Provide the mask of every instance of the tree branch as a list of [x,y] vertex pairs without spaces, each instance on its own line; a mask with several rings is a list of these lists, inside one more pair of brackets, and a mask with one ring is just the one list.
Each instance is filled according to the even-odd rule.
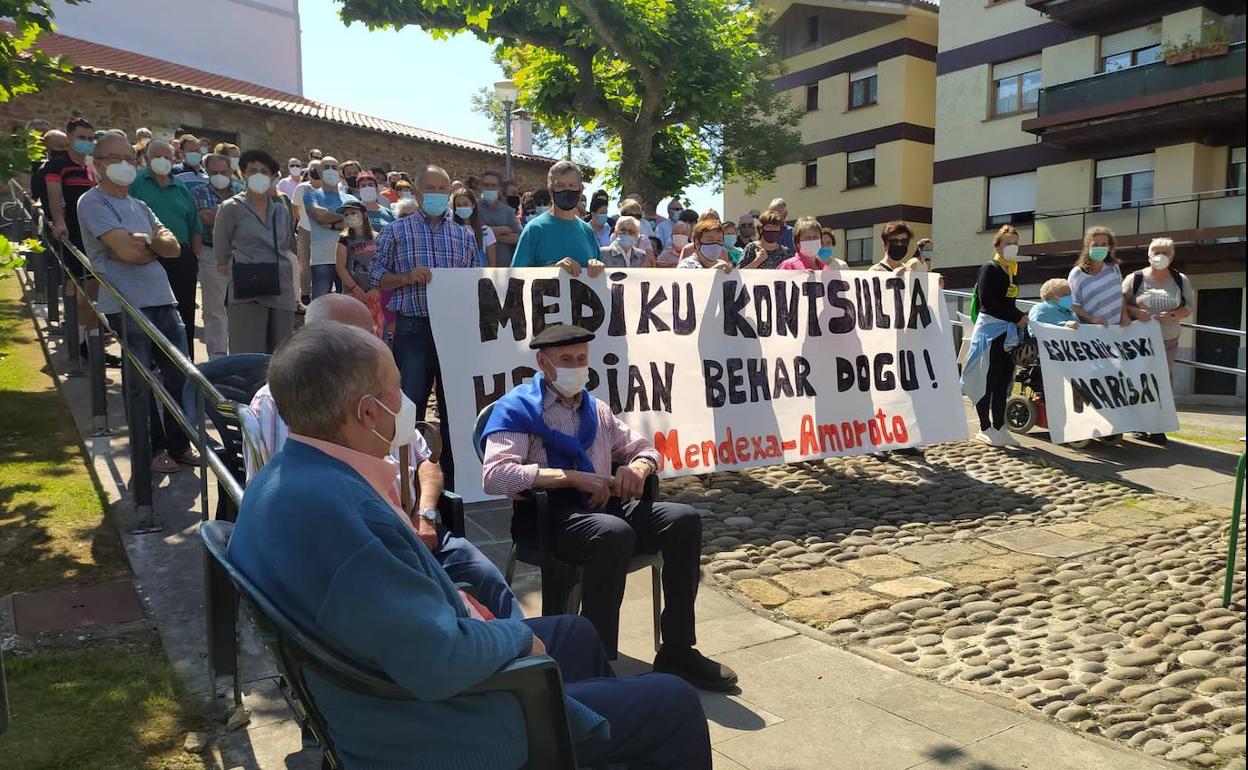
[[631,126],[620,113],[612,109],[601,99],[596,87],[596,81],[592,68],[593,52],[585,49],[570,49],[562,52],[576,68],[579,76],[574,101],[577,107],[586,114],[595,118],[605,124],[611,126],[621,133],[630,130]]
[[639,124],[648,124],[653,118],[663,97],[664,89],[663,81],[658,71],[653,67],[642,53],[629,44],[621,37],[616,35],[613,27],[602,15],[594,0],[570,0],[572,6],[580,12],[593,31],[609,46],[636,69],[642,80],[645,92],[642,96],[642,105],[638,119]]

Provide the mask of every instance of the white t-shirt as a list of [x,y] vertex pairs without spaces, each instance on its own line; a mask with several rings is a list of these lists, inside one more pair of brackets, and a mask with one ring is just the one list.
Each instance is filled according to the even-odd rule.
[[310,182],[303,182],[294,188],[294,194],[290,196],[295,206],[298,207],[299,215],[297,226],[301,229],[310,232],[311,229],[306,210],[302,203],[308,191],[314,189]]
[[290,198],[292,198],[296,188],[300,183],[287,176],[282,178],[277,184],[278,191]]
[[487,248],[497,242],[497,238],[490,227],[484,225],[482,228],[483,233],[482,248]]

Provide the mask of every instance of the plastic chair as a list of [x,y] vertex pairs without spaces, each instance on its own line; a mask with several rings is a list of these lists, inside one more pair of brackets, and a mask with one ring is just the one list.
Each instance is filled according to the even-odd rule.
[[[292,710],[310,729],[323,748],[323,768],[342,768],[342,763],[335,752],[327,722],[317,706],[307,685],[306,674],[310,671],[344,689],[367,696],[388,700],[413,700],[417,697],[396,684],[383,673],[361,666],[323,644],[296,624],[227,559],[227,550],[234,523],[221,521],[201,522],[200,533],[207,552],[224,570],[252,610],[259,630],[279,669],[296,698],[286,698]],[[536,770],[573,770],[576,766],[574,748],[568,724],[560,671],[554,660],[544,655],[519,659],[462,694],[508,692],[518,700],[524,716],[529,755],[527,767]]]
[[[548,494],[545,490],[531,489],[522,493],[512,503],[512,543],[504,574],[508,584],[512,583],[517,561],[539,567],[542,581],[542,615],[575,614],[580,612],[583,571],[580,565],[567,562],[554,556],[548,544],[553,542],[553,525]],[[650,568],[652,581],[654,647],[657,653],[661,646],[662,580],[663,555],[656,553],[634,555],[627,567],[628,573]],[[482,434],[494,408],[490,403],[478,414],[473,429],[473,443],[479,460],[483,461],[486,437]],[[641,499],[651,501],[658,499],[658,478],[652,474],[646,480]],[[533,525],[527,528],[521,524],[528,521]]]
[[[199,365],[200,372],[223,396],[238,405],[246,405],[267,380],[267,369],[270,355],[261,353],[247,353],[225,356]],[[193,423],[201,405],[206,416],[218,434],[220,441],[209,448],[215,451],[240,485],[244,485],[246,477],[241,428],[236,414],[226,414],[207,402],[193,382],[188,381],[184,387],[183,398],[184,409]],[[217,509],[215,518],[232,521],[236,519],[238,510],[223,490],[219,489]]]

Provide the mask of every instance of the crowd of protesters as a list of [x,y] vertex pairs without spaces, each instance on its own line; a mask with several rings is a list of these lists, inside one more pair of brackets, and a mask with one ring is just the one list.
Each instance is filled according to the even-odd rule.
[[[694,608],[701,541],[700,517],[688,506],[641,499],[645,480],[658,470],[655,448],[586,391],[591,330],[554,326],[532,340],[540,373],[501,399],[482,430],[485,490],[514,497],[536,488],[548,490],[556,522],[551,548],[570,563],[584,564],[583,619],[525,620],[501,574],[469,543],[447,533],[431,503],[455,481],[452,434],[426,294],[441,269],[468,267],[552,267],[594,279],[606,268],[843,271],[834,232],[812,216],[793,216],[782,198],[732,219],[712,210],[697,213],[672,196],[659,217],[640,194],[612,201],[603,189],[587,195],[580,166],[563,160],[550,166],[545,188],[527,191],[494,170],[457,180],[436,164],[406,173],[313,149],[282,164],[268,152],[186,133],[162,138],[147,130],[100,129],[80,115],[43,135],[47,156],[32,168],[31,193],[43,213],[54,249],[68,242],[184,355],[193,356],[197,317],[209,358],[238,353],[274,353],[267,384],[253,402],[276,455],[249,480],[231,558],[343,650],[379,667],[433,705],[403,709],[324,686],[318,694],[345,751],[365,763],[396,761],[413,747],[399,736],[418,723],[419,749],[448,767],[512,766],[523,758],[512,740],[486,747],[463,737],[478,729],[516,730],[516,716],[500,703],[479,699],[457,704],[472,724],[437,706],[517,657],[550,652],[569,684],[569,720],[583,758],[658,767],[710,768],[705,716],[689,685],[718,692],[734,688],[737,674],[694,649]],[[1007,224],[993,238],[994,253],[976,280],[970,369],[977,372],[978,441],[998,446],[1015,444],[1003,424],[1015,367],[1010,352],[1029,322],[1071,326],[1160,320],[1167,355],[1173,365],[1180,321],[1191,314],[1191,285],[1173,266],[1174,244],[1163,238],[1149,245],[1149,266],[1124,277],[1116,262],[1114,233],[1094,226],[1068,279],[1044,283],[1041,302],[1027,315],[1017,306],[1019,233]],[[656,552],[664,554],[662,640],[650,679],[615,680],[606,662],[617,655],[618,615],[630,558]],[[867,269],[897,274],[932,271],[935,245],[898,220],[880,226],[882,259]],[[181,370],[138,329],[121,323],[122,307],[106,292],[97,304],[142,366],[159,369],[167,390],[181,393]],[[170,473],[201,460],[178,424],[151,403],[152,469]],[[442,436],[438,463],[414,432],[435,393]],[[75,255],[62,251],[61,260],[92,296],[99,291]],[[419,473],[403,480],[394,454],[414,447]],[[85,305],[78,316],[85,335],[101,334]],[[419,505],[405,510],[398,491],[414,484]],[[465,579],[478,596],[464,596],[451,579]]]

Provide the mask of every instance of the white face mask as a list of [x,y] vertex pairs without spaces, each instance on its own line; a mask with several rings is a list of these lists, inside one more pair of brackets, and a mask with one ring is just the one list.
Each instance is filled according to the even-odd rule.
[[819,251],[822,247],[822,240],[803,240],[799,242],[799,250],[802,255],[812,259],[818,256]]
[[359,190],[359,196],[362,201],[366,203],[376,202],[379,193],[375,187],[361,187]]
[[347,226],[353,228],[357,228],[362,225],[363,219],[360,215],[353,215],[344,217],[344,221]]
[[409,191],[403,191],[399,193],[401,200],[412,200],[415,196]]
[[382,409],[394,417],[395,426],[392,438],[387,438],[375,429],[370,430],[379,439],[388,445],[392,450],[396,450],[413,442],[417,434],[416,424],[417,408],[415,404],[406,394],[402,394],[401,405],[397,413],[393,411],[377,396],[369,395],[362,397],[357,407],[357,417],[359,415],[364,399],[372,398]]
[[340,180],[339,172],[335,169],[326,169],[322,171],[322,182],[331,186],[336,186]]
[[137,173],[137,168],[133,165],[125,161],[121,161],[107,166],[105,172],[107,178],[115,184],[122,186],[128,186],[135,180]]
[[290,177],[295,178],[302,176],[302,167],[293,165],[288,167],[288,172]]
[[1002,254],[1005,259],[1010,260],[1014,260],[1017,258],[1019,251],[1019,246],[1016,244],[1007,244],[1002,249]]
[[683,248],[688,242],[688,236],[684,234],[672,234],[671,239],[672,245],[676,248]]
[[215,188],[222,190],[230,186],[231,180],[229,176],[222,174],[214,174],[209,177],[210,184]]
[[271,178],[266,174],[257,172],[251,175],[247,178],[247,185],[249,190],[256,194],[264,194],[269,191],[271,184]]
[[1171,258],[1166,253],[1156,253],[1150,255],[1148,259],[1150,266],[1159,270],[1168,268],[1171,263]]
[[167,176],[171,171],[173,164],[170,159],[163,157],[153,157],[149,163],[149,168],[158,175],[163,176]]
[[568,398],[572,398],[584,389],[589,380],[590,370],[588,366],[555,369],[556,379],[550,383],[559,393]]

